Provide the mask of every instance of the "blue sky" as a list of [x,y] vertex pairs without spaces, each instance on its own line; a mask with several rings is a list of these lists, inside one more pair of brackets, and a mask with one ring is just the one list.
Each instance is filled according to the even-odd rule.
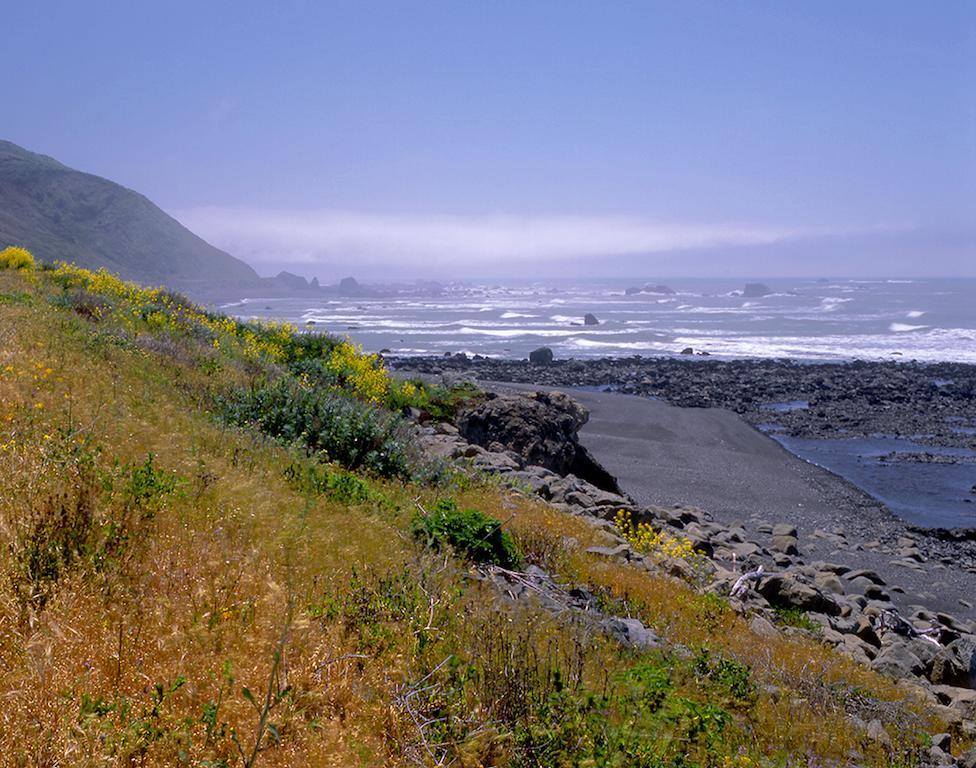
[[976,274],[976,3],[801,2],[451,2],[5,3],[2,137],[139,190],[210,240],[269,272],[283,266],[326,278],[351,266],[366,274],[531,272],[565,264],[587,272],[809,274],[822,272]]

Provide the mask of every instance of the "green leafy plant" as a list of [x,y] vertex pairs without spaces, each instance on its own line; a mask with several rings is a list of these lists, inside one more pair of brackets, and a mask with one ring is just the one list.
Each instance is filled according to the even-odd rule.
[[476,562],[492,563],[507,568],[518,568],[521,563],[521,556],[511,535],[503,530],[501,522],[474,509],[460,509],[453,499],[441,499],[429,512],[421,511],[414,518],[412,529],[415,536],[426,540],[429,545],[438,546],[449,545],[460,553]]
[[799,608],[792,607],[788,608],[774,608],[775,622],[783,626],[788,626],[800,629],[816,634],[821,633],[821,627],[809,617],[807,613]]
[[749,667],[731,658],[718,654],[713,653],[707,648],[703,647],[695,659],[693,668],[695,676],[700,680],[708,680],[725,690],[732,700],[740,702],[750,702],[756,694],[756,687],[753,681]]
[[327,495],[334,500],[348,504],[359,504],[368,501],[374,494],[368,482],[354,473],[333,467],[309,465],[296,461],[289,465],[285,471],[285,476],[294,487],[304,492]]
[[285,443],[298,443],[307,450],[352,469],[364,468],[386,477],[407,476],[407,461],[398,418],[379,407],[333,391],[306,388],[285,380],[279,380],[273,384],[223,398],[218,403],[221,412],[227,421],[244,426],[251,426]]

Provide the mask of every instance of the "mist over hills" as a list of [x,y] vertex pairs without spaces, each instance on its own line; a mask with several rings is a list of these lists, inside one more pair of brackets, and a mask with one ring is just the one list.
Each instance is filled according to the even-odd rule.
[[106,179],[69,168],[50,157],[29,151],[10,142],[0,140],[0,244],[23,245],[44,261],[70,261],[87,268],[104,267],[128,279],[147,284],[158,284],[196,294],[216,288],[235,290],[260,287],[262,280],[248,264],[205,242],[142,195]]

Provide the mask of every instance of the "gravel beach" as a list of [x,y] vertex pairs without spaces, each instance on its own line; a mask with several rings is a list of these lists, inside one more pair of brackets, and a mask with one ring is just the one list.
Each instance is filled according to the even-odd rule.
[[[976,619],[976,538],[969,533],[917,529],[895,516],[880,502],[837,475],[794,456],[747,421],[749,415],[718,407],[677,407],[658,399],[566,386],[554,388],[568,392],[589,411],[589,420],[580,433],[580,441],[619,482],[621,489],[640,504],[660,506],[691,505],[707,511],[724,525],[740,525],[759,539],[771,540],[774,526],[787,523],[798,528],[800,561],[828,561],[852,568],[873,570],[881,576],[894,601],[905,608],[915,605]],[[460,363],[467,376],[500,370],[519,371],[524,378],[539,367],[507,361],[476,365]],[[478,377],[480,385],[494,391],[544,389],[553,387],[492,381]],[[400,360],[401,373],[437,367],[450,375],[456,366],[429,359],[419,366]],[[951,410],[967,414],[972,402],[956,397]],[[873,372],[880,382],[886,371]],[[970,374],[968,365],[955,371]]]

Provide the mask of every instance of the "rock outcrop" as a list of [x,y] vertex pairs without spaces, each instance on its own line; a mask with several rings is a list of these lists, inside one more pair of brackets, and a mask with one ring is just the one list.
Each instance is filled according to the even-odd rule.
[[460,414],[457,424],[460,434],[471,443],[488,448],[497,446],[520,455],[525,463],[547,468],[561,475],[573,474],[604,490],[620,492],[616,480],[601,466],[578,441],[577,433],[588,419],[587,411],[567,395],[557,392],[533,392],[533,393],[490,396],[488,400]]

